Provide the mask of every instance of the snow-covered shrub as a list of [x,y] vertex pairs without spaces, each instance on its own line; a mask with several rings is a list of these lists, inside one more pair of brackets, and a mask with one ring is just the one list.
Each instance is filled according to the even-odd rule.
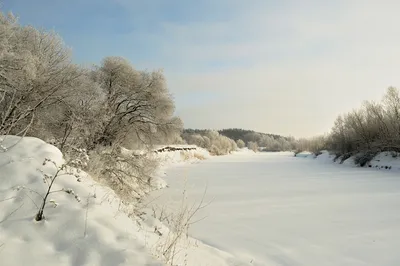
[[295,149],[301,152],[302,151],[308,151],[314,153],[316,156],[322,149],[323,151],[326,147],[326,139],[328,139],[324,136],[317,136],[319,137],[315,137],[307,139],[304,138],[296,140]]
[[45,158],[40,168],[36,169],[41,173],[43,181],[45,185],[45,190],[43,191],[36,190],[28,185],[19,185],[14,188],[15,191],[26,191],[30,193],[34,193],[39,196],[40,202],[35,202],[34,198],[29,198],[34,204],[37,208],[37,212],[35,216],[35,220],[38,221],[45,219],[44,213],[45,209],[48,204],[52,204],[54,208],[58,206],[57,202],[51,199],[49,201],[48,197],[52,194],[57,193],[66,193],[73,196],[76,201],[80,202],[81,200],[79,196],[72,189],[64,187],[60,189],[54,189],[55,186],[60,187],[57,185],[57,180],[63,176],[70,178],[75,177],[77,182],[81,182],[80,170],[74,167],[82,167],[82,164],[84,164],[83,160],[79,159],[67,161],[60,164],[53,160],[48,158]]
[[399,132],[400,124],[400,99],[399,90],[393,87],[389,87],[386,92],[381,102],[374,102],[368,101],[364,102],[362,106],[350,112],[338,116],[335,121],[329,136],[326,142],[327,149],[344,154],[350,152],[355,153],[360,151],[365,152],[372,150],[391,151],[399,152],[400,142]]
[[247,143],[247,146],[250,150],[254,150],[252,151],[256,152],[258,151],[258,144],[255,142],[250,141],[250,142]]
[[364,166],[372,160],[377,154],[377,152],[367,151],[369,152],[362,153],[355,156],[354,161],[356,165]]
[[334,153],[335,157],[334,155],[333,162],[336,162],[342,155],[343,154],[336,152],[338,153]]
[[155,248],[162,254],[164,259],[168,265],[178,265],[174,262],[184,255],[180,254],[183,248],[187,248],[189,235],[190,226],[203,219],[195,220],[195,217],[200,211],[208,206],[211,202],[205,203],[205,197],[208,189],[206,188],[200,201],[193,204],[188,204],[188,197],[186,188],[186,184],[183,191],[179,209],[175,212],[168,213],[165,208],[157,209],[153,208],[153,217],[161,221],[168,226],[168,228],[155,226],[154,232],[155,232],[161,237]]
[[[68,175],[72,174],[73,169],[68,169],[69,167],[67,162],[59,166],[57,163],[49,159],[45,159],[42,166],[46,166],[46,164],[52,165],[55,171],[53,174],[49,174],[42,171],[43,177],[43,181],[47,186],[46,192],[42,198],[42,202],[35,217],[35,221],[40,221],[44,219],[44,210],[48,201],[48,195],[59,192],[64,192],[73,196],[79,202],[81,201],[80,197],[71,189],[67,188],[62,188],[61,190],[55,191],[53,190],[53,186],[57,178],[63,175]],[[80,175],[76,173],[75,176],[78,180]],[[53,201],[54,206],[57,206],[57,203]],[[78,161],[73,164],[80,164]]]
[[133,153],[123,153],[120,148],[112,147],[105,147],[99,146],[90,152],[90,159],[87,170],[91,175],[93,177],[112,188],[122,199],[127,200],[138,199],[151,190],[151,179],[158,165],[157,159],[152,157],[150,153],[141,155],[136,155]]
[[244,141],[240,139],[239,138],[236,142],[238,148],[242,149],[243,148],[246,146]]
[[183,134],[183,139],[185,139],[188,144],[195,145],[206,149],[213,155],[223,155],[228,154],[233,151],[237,150],[237,146],[235,141],[225,136],[221,135],[216,131],[210,130],[204,130],[203,135],[197,134],[191,134],[187,133]]

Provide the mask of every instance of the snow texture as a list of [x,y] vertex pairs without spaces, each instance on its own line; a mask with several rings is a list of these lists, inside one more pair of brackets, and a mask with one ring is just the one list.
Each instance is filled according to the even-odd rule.
[[[168,237],[173,234],[169,229],[151,215],[151,211],[144,208],[146,206],[133,206],[122,202],[111,189],[95,182],[85,172],[80,172],[78,177],[68,174],[60,175],[56,180],[52,191],[62,190],[50,196],[44,212],[45,219],[36,223],[34,218],[47,187],[43,180],[43,175],[54,175],[56,167],[50,162],[43,164],[46,158],[53,161],[58,167],[64,163],[61,152],[55,147],[35,138],[20,138],[12,136],[0,136],[1,147],[0,158],[0,265],[13,266],[21,265],[62,266],[99,265],[104,266],[131,265],[164,265],[166,260],[162,253],[168,243]],[[224,265],[232,259],[231,255],[189,237],[177,243],[180,253],[177,257],[175,265]],[[164,170],[175,163],[180,164],[199,161],[200,155],[207,157],[208,153],[200,148],[198,151],[165,153],[157,155],[164,159],[163,164]],[[66,193],[62,189],[72,192],[79,198],[78,202],[73,195]]]
[[0,257],[1,265],[13,266],[22,265],[100,265],[104,266],[127,265],[163,265],[154,259],[146,249],[143,234],[138,234],[138,227],[133,220],[118,212],[118,200],[112,191],[93,182],[89,177],[85,175],[79,183],[76,177],[71,175],[60,176],[56,180],[53,190],[71,189],[80,197],[81,201],[76,201],[74,197],[64,192],[51,194],[49,199],[55,202],[57,206],[49,202],[45,210],[45,220],[37,223],[34,219],[37,209],[36,205],[40,204],[46,188],[41,171],[48,174],[53,174],[55,167],[48,163],[43,167],[43,161],[47,158],[53,160],[58,166],[63,163],[62,154],[58,149],[36,138],[25,138],[21,140],[16,137],[7,136],[3,138],[2,146],[9,147],[18,142],[15,146],[0,154]]
[[206,188],[206,202],[210,202],[209,206],[198,213],[196,219],[206,218],[192,225],[189,232],[194,238],[231,254],[234,258],[225,265],[255,265],[298,266],[302,265],[353,266],[400,265],[400,254],[397,249],[400,244],[400,179],[397,172],[357,167],[351,161],[346,165],[337,165],[332,162],[333,157],[326,152],[314,159],[293,157],[293,153],[262,153],[252,154],[239,152],[233,155],[213,158],[198,165],[186,165],[168,170],[166,179],[170,187],[153,193],[152,197],[158,198],[152,203],[159,207],[168,202],[167,208],[172,212],[179,208],[180,200],[179,196],[185,187],[190,202],[199,202]]
[[53,175],[56,168],[49,162],[43,165],[44,159],[50,159],[58,166],[63,164],[62,155],[58,149],[36,138],[1,137],[0,169],[0,264],[9,266],[24,265],[57,265],[61,266],[94,265],[163,265],[165,261],[162,253],[172,232],[168,227],[153,216],[150,206],[161,207],[170,212],[179,212],[182,205],[182,190],[188,195],[185,199],[187,204],[198,203],[206,192],[204,201],[210,205],[196,213],[189,232],[192,237],[185,237],[176,244],[178,252],[173,265],[203,266],[276,265],[296,266],[300,265],[351,266],[400,265],[400,257],[397,248],[400,244],[400,198],[399,160],[391,153],[381,153],[372,161],[371,165],[392,166],[391,170],[355,166],[350,159],[344,166],[332,163],[333,156],[326,152],[317,157],[295,158],[292,153],[254,153],[244,149],[231,155],[211,158],[205,150],[178,151],[157,154],[164,161],[160,172],[169,184],[166,188],[153,192],[138,214],[137,207],[125,204],[108,188],[95,182],[82,171],[79,178],[73,175],[62,175],[56,180],[53,191],[64,189],[75,192],[80,201],[64,191],[51,194],[45,212],[45,220],[36,223],[34,218],[46,188],[42,174]]

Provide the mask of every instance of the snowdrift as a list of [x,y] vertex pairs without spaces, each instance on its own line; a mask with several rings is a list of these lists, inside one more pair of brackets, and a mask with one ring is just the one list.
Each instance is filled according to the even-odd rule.
[[[98,265],[105,266],[130,265],[163,265],[172,257],[166,258],[165,251],[173,241],[175,233],[153,216],[151,211],[144,206],[140,209],[135,206],[122,202],[111,189],[95,182],[90,176],[83,172],[63,173],[56,179],[44,211],[45,220],[35,222],[35,216],[46,192],[47,186],[44,180],[45,175],[51,176],[64,163],[62,153],[55,147],[39,139],[27,137],[22,139],[12,136],[1,136],[0,141],[1,145],[0,156],[0,264],[10,266],[25,265],[56,266]],[[185,235],[175,245],[173,252],[174,265],[214,265],[228,266],[233,259],[231,255]],[[156,156],[163,160],[160,175],[168,167],[198,162],[210,156],[206,150],[196,148],[188,150],[159,153]],[[166,182],[159,178],[159,182]]]
[[[329,153],[316,158],[295,158],[292,153],[257,153],[219,157],[204,161],[201,165],[188,165],[179,169],[169,169],[167,179],[171,187],[154,193],[163,193],[156,203],[160,206],[165,202],[173,201],[178,208],[183,187],[187,187],[187,193],[191,202],[198,202],[207,187],[206,201],[212,203],[197,217],[205,219],[190,228],[192,236],[234,255],[236,260],[227,265],[288,266],[300,265],[337,266],[381,266],[400,265],[400,256],[398,250],[400,243],[400,215],[399,211],[400,181],[396,172],[366,168],[334,165],[331,160],[321,164],[320,159],[329,159]],[[199,263],[187,265],[212,265]]]
[[51,175],[55,173],[55,166],[50,163],[43,165],[44,159],[49,159],[59,166],[63,163],[62,154],[58,149],[38,139],[26,137],[22,140],[16,137],[8,136],[3,138],[2,146],[10,148],[0,154],[0,260],[2,265],[12,266],[23,265],[102,265],[106,266],[125,265],[162,265],[153,258],[145,249],[145,238],[137,232],[141,230],[134,221],[119,213],[118,208],[119,202],[112,191],[95,183],[85,174],[81,173],[80,183],[74,175],[62,175],[57,178],[53,190],[72,189],[79,198],[80,202],[69,194],[62,191],[51,194],[45,212],[45,220],[36,223],[34,218],[46,190],[46,185],[43,181],[43,173]]

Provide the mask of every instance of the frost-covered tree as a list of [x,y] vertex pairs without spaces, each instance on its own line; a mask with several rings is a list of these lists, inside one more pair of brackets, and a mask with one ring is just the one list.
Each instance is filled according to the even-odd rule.
[[326,140],[326,144],[328,148],[334,151],[338,154],[356,153],[370,151],[375,152],[385,150],[400,150],[400,100],[399,91],[393,87],[389,87],[381,103],[373,102],[366,102],[359,108],[338,117],[335,121],[330,134]]
[[244,141],[240,139],[239,138],[236,142],[238,148],[242,149],[242,148],[246,147],[246,145]]
[[258,144],[255,142],[250,141],[250,142],[247,143],[247,145],[248,149],[253,150],[255,152],[259,151],[258,150]]
[[119,57],[107,57],[103,61],[100,67],[96,70],[95,75],[96,80],[100,85],[106,96],[105,109],[106,114],[103,118],[103,123],[102,128],[95,139],[94,144],[109,145],[115,142],[120,142],[129,143],[129,136],[134,135],[142,142],[151,143],[151,139],[155,134],[163,131],[166,132],[172,128],[179,131],[182,124],[180,120],[173,117],[174,109],[174,103],[166,85],[165,77],[161,71],[148,72],[135,70],[128,61]]
[[26,132],[29,127],[33,128],[40,123],[41,118],[40,115],[45,110],[57,104],[67,94],[73,82],[80,77],[81,73],[78,67],[71,63],[71,58],[69,49],[67,49],[62,40],[56,33],[43,31],[30,26],[23,26],[19,25],[16,19],[11,15],[0,14],[0,94],[0,134],[18,134],[21,132]]
[[182,134],[183,139],[189,144],[196,145],[203,148],[207,149],[211,154],[218,155],[222,155],[227,154],[235,150],[237,150],[237,146],[235,141],[225,136],[220,135],[217,131],[209,130],[205,130],[201,132],[203,135],[197,133],[191,132],[186,132]]

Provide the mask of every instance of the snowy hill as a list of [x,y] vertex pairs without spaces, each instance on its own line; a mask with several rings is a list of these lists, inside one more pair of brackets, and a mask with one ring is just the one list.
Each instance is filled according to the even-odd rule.
[[[1,137],[2,149],[0,156],[0,265],[15,266],[20,265],[61,266],[94,265],[110,266],[123,265],[162,265],[172,262],[176,265],[217,265],[226,266],[231,259],[231,255],[204,244],[197,240],[185,235],[176,239],[176,233],[170,230],[152,215],[151,210],[127,204],[121,201],[111,189],[95,182],[90,176],[83,172],[63,170],[56,179],[49,195],[44,212],[45,219],[37,222],[35,218],[47,189],[45,175],[51,178],[64,163],[61,151],[37,138],[19,138],[11,136]],[[166,168],[175,165],[198,162],[209,157],[208,151],[200,149],[195,150],[164,152],[156,155],[163,161],[159,174],[163,175]],[[162,178],[156,179],[162,183]]]
[[[145,238],[138,233],[140,228],[135,222],[119,212],[118,207],[119,202],[112,191],[93,182],[90,177],[81,173],[80,183],[75,176],[66,174],[58,177],[52,190],[72,189],[80,200],[79,202],[73,196],[63,191],[51,194],[44,212],[46,219],[37,223],[34,219],[46,190],[47,186],[43,181],[43,173],[51,175],[55,173],[56,167],[50,163],[43,165],[45,158],[54,161],[57,166],[61,166],[63,161],[61,152],[56,148],[36,138],[24,138],[15,146],[0,154],[0,204],[1,208],[0,217],[0,261],[8,266],[21,265],[110,265],[162,265],[153,258],[145,249]],[[20,138],[8,137],[3,142],[3,146],[8,147],[18,142]]]

